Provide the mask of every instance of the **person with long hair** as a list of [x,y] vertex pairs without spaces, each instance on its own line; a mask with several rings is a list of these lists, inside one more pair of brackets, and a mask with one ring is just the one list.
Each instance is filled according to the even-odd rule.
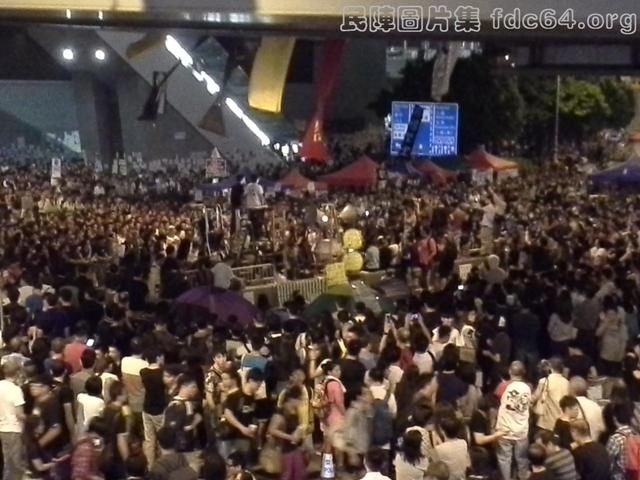
[[402,442],[399,450],[396,454],[394,462],[396,476],[396,480],[422,480],[429,465],[429,460],[422,450],[423,436],[419,429],[411,429],[406,431],[402,438]]
[[324,415],[321,421],[321,425],[324,436],[324,450],[327,451],[334,449],[336,454],[336,464],[341,467],[342,461],[342,456],[340,453],[343,448],[342,434],[341,433],[344,426],[346,410],[345,403],[345,396],[346,390],[340,379],[341,373],[340,365],[332,361],[327,361],[321,366],[325,376],[322,386],[327,403],[325,409]]

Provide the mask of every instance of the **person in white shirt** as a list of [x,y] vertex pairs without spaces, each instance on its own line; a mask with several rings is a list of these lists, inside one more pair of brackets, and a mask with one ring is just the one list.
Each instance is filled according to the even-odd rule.
[[264,191],[261,185],[257,184],[257,178],[254,174],[250,179],[250,183],[245,187],[244,192],[246,208],[249,209],[253,209],[262,207],[265,203],[264,198]]
[[509,372],[511,381],[502,396],[497,418],[496,430],[504,434],[498,441],[496,454],[500,471],[503,479],[510,479],[513,459],[515,457],[520,479],[527,478],[529,465],[527,456],[529,425],[529,417],[532,394],[530,386],[524,382],[525,368],[522,362],[516,361],[511,364]]
[[220,288],[227,289],[230,287],[232,278],[235,278],[233,271],[230,265],[224,261],[220,261],[212,268],[212,272],[214,276],[214,286]]
[[483,213],[481,222],[480,237],[483,253],[487,254],[491,253],[493,245],[494,224],[496,213],[496,207],[487,199],[481,209]]
[[24,472],[22,435],[25,416],[24,409],[25,402],[23,392],[17,383],[22,366],[18,361],[7,361],[2,367],[5,379],[0,381],[0,439],[4,461],[3,480],[22,479]]
[[388,397],[387,403],[391,416],[395,418],[397,414],[397,405],[395,395],[389,392],[390,387],[389,382],[385,382],[384,371],[380,368],[377,367],[372,369],[368,373],[368,377],[370,381],[369,387],[371,391],[374,400],[383,400]]
[[128,397],[129,406],[134,416],[134,421],[142,422],[142,412],[145,392],[140,374],[141,370],[149,365],[142,357],[142,346],[139,338],[133,338],[131,342],[131,355],[123,358],[121,364],[122,382]]
[[605,431],[605,427],[602,412],[602,407],[597,403],[587,397],[587,393],[588,385],[586,380],[581,377],[572,377],[570,380],[570,394],[576,397],[579,403],[580,409],[580,418],[584,418],[588,422],[591,437],[593,441],[598,441],[601,434]]
[[553,356],[549,361],[551,372],[548,376],[540,379],[532,399],[532,403],[540,407],[540,415],[538,419],[537,426],[542,429],[553,431],[556,421],[561,415],[560,401],[564,396],[569,395],[569,382],[563,375],[564,368],[562,359]]
[[436,456],[448,466],[450,474],[449,480],[465,480],[467,470],[471,465],[467,442],[464,440],[457,438],[461,428],[460,421],[456,418],[446,417],[441,420],[440,425],[445,437],[445,441],[435,447]]
[[376,271],[380,269],[380,251],[378,246],[374,242],[365,250],[364,261],[364,269],[368,271]]
[[429,351],[429,342],[426,336],[422,335],[417,335],[413,341],[413,347],[415,352],[413,358],[413,362],[418,368],[421,374],[427,373],[431,374],[434,370],[435,361],[436,359],[434,354]]
[[79,436],[86,432],[90,422],[93,418],[101,415],[104,409],[105,403],[101,397],[102,391],[102,379],[98,376],[91,376],[85,383],[85,392],[77,394],[77,418],[76,429]]
[[373,447],[367,453],[365,457],[364,463],[367,473],[360,480],[392,480],[387,476],[383,475],[381,472],[385,464],[388,454],[387,452],[379,448]]
[[245,202],[252,228],[253,237],[258,238],[263,234],[264,212],[263,207],[265,206],[264,191],[262,187],[257,182],[257,178],[254,174],[250,179],[250,183],[244,189]]

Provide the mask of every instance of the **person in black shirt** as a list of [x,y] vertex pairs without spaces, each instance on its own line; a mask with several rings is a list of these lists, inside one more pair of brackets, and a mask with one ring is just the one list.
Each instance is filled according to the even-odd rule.
[[282,466],[282,478],[288,479],[307,480],[307,471],[304,451],[302,447],[302,443],[304,438],[304,429],[299,420],[299,407],[301,402],[302,390],[297,386],[293,386],[286,391],[283,398],[282,406],[278,411],[271,419],[268,431],[269,435],[279,443],[282,454],[281,464]]
[[148,285],[143,279],[142,267],[136,266],[133,272],[133,278],[127,281],[125,285],[125,289],[129,295],[129,308],[133,311],[142,311],[146,309],[147,305],[147,299],[149,292]]
[[580,406],[577,399],[575,397],[567,395],[562,398],[559,403],[562,413],[560,417],[556,421],[554,429],[554,433],[559,437],[558,445],[562,448],[570,450],[573,441],[570,429],[571,422],[577,419],[580,413]]
[[574,341],[569,344],[568,351],[568,357],[565,362],[565,368],[568,372],[567,378],[571,378],[577,376],[587,379],[596,376],[596,371],[592,359],[583,353],[582,347],[579,342]]
[[26,459],[27,463],[26,468],[29,479],[39,479],[48,478],[50,471],[55,467],[55,463],[47,459],[47,456],[44,451],[40,446],[38,440],[44,432],[43,422],[38,416],[30,415],[25,419],[24,434],[24,440]]
[[199,472],[201,467],[200,451],[202,446],[199,443],[198,429],[202,424],[203,417],[197,408],[196,401],[199,393],[197,383],[195,378],[188,374],[184,374],[179,380],[178,385],[178,392],[169,403],[164,414],[164,427],[171,428],[174,432],[176,440],[176,451],[183,453],[189,465],[194,471]]
[[241,389],[241,380],[238,372],[230,368],[222,376],[222,383],[228,395],[223,403],[223,415],[219,426],[220,442],[219,449],[221,454],[226,457],[234,450],[240,451],[247,455],[251,449],[251,442],[255,437],[257,431],[256,418],[256,404],[255,395],[260,384],[258,380],[260,372],[254,369],[248,373],[246,385]]
[[443,354],[440,361],[441,369],[436,378],[438,387],[436,395],[436,403],[448,403],[454,406],[458,405],[458,401],[467,394],[468,388],[466,384],[456,375],[456,370],[458,362],[458,355],[457,348],[452,345],[447,345],[443,350]]
[[570,429],[573,441],[578,445],[572,452],[575,460],[576,471],[581,479],[588,480],[609,480],[611,477],[611,465],[609,456],[606,449],[603,445],[592,440],[588,423],[584,419],[579,419],[572,422]]
[[163,379],[163,371],[161,367],[161,357],[156,348],[150,348],[145,352],[144,359],[149,363],[148,367],[143,368],[140,372],[141,379],[145,392],[142,417],[144,432],[144,440],[143,449],[149,465],[152,466],[155,460],[157,444],[156,435],[157,431],[162,427],[164,410],[167,406],[167,401]]
[[469,425],[470,438],[472,447],[481,448],[487,451],[491,458],[495,458],[493,454],[493,443],[503,437],[504,433],[499,431],[492,434],[490,410],[499,408],[499,403],[493,394],[488,394],[478,400],[478,408],[472,413]]
[[341,380],[346,390],[345,397],[345,407],[349,407],[350,403],[358,397],[364,385],[364,380],[366,372],[366,368],[358,359],[361,347],[359,338],[353,338],[346,343],[346,357],[342,359],[338,362],[341,370]]
[[232,211],[231,233],[232,235],[236,232],[238,225],[240,213],[242,207],[244,196],[244,187],[242,183],[243,177],[242,175],[238,175],[236,184],[231,188],[230,199]]
[[126,395],[123,384],[119,381],[113,381],[109,388],[110,403],[105,406],[102,416],[108,426],[108,431],[105,440],[105,476],[107,480],[124,478],[126,471],[125,462],[129,455],[128,435],[127,424],[123,408],[126,402]]
[[56,458],[65,451],[69,444],[69,437],[63,426],[62,407],[56,395],[52,391],[52,381],[50,377],[46,375],[41,375],[32,379],[29,385],[31,395],[34,400],[33,415],[39,417],[43,423],[44,427],[44,433],[39,439],[39,444],[45,453],[50,458]]
[[85,299],[80,306],[80,312],[82,319],[86,321],[90,327],[91,334],[96,331],[97,326],[104,316],[105,310],[103,305],[97,299],[97,293],[95,288],[90,288],[85,291],[84,295]]
[[64,435],[68,435],[71,440],[75,440],[75,430],[74,407],[75,397],[72,389],[69,384],[67,376],[67,367],[61,360],[52,360],[50,370],[53,380],[53,393],[57,398],[61,407],[61,417],[63,420],[62,426]]

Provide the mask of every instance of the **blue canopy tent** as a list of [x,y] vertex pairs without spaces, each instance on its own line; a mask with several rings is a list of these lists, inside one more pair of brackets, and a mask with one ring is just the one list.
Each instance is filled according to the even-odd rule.
[[640,192],[640,158],[634,157],[627,161],[593,174],[589,176],[589,190],[598,192],[610,190],[629,192]]
[[205,197],[209,196],[213,196],[214,194],[219,193],[232,188],[235,184],[237,180],[234,175],[233,177],[228,177],[216,183],[211,183],[201,184],[199,188],[202,192]]

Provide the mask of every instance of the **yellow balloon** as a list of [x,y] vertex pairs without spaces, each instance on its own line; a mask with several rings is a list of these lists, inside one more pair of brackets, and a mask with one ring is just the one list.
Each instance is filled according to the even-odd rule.
[[358,250],[362,248],[363,244],[363,240],[361,232],[357,229],[349,229],[344,232],[343,239],[343,244],[345,248],[349,249]]
[[354,251],[346,254],[343,259],[346,271],[352,273],[361,272],[364,263],[362,255],[358,252]]

